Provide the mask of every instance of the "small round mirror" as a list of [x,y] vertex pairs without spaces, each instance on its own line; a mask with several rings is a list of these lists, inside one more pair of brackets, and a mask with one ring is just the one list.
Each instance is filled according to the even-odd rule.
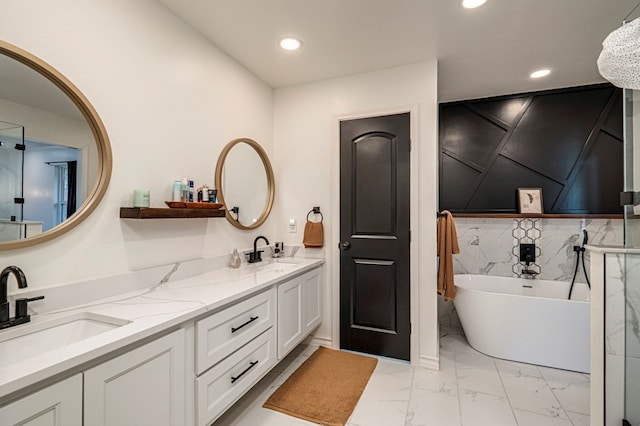
[[216,166],[215,177],[215,184],[218,191],[219,202],[225,206],[227,219],[231,224],[240,229],[247,230],[255,229],[264,223],[270,213],[273,203],[275,191],[274,174],[268,157],[265,151],[256,141],[246,138],[238,138],[227,144],[221,153]]

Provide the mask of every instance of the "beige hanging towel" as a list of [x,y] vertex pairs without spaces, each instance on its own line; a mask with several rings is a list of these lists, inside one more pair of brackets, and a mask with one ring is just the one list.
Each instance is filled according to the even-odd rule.
[[455,225],[452,214],[449,211],[445,210],[440,213],[438,221],[437,232],[437,256],[439,257],[438,268],[437,288],[438,294],[444,295],[444,300],[453,300],[456,294],[454,281],[453,266],[453,259],[452,255],[460,252]]
[[322,222],[312,222],[307,219],[304,230],[303,243],[306,248],[322,248],[324,243],[324,237],[323,226]]

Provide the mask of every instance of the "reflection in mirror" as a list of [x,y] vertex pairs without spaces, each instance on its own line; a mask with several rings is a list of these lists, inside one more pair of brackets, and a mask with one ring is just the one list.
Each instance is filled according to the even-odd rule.
[[227,211],[227,219],[235,226],[241,229],[254,229],[261,225],[266,219],[271,209],[274,196],[274,181],[272,168],[266,153],[258,143],[250,139],[242,138],[230,142],[224,149],[220,156],[216,169],[216,185],[220,202],[224,204]]
[[[9,123],[0,122],[0,242],[18,239],[23,231],[21,204],[15,203],[15,197],[22,197],[23,157],[23,151],[18,148],[23,146],[23,127]],[[17,223],[11,223],[12,220]],[[36,231],[41,232],[38,228]]]
[[111,155],[106,132],[98,116],[83,95],[64,77],[44,62],[16,47],[0,41],[0,250],[24,247],[53,238],[71,229],[91,213],[106,191],[111,170]]

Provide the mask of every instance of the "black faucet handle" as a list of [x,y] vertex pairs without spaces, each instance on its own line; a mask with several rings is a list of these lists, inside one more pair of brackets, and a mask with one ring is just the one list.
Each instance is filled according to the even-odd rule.
[[15,300],[15,318],[17,319],[29,317],[28,312],[28,302],[36,301],[37,300],[41,300],[45,298],[45,296],[39,296],[32,298],[20,298]]
[[261,253],[265,252],[262,250],[257,250],[254,252],[250,252],[246,254],[248,259],[249,264],[250,263],[253,263],[262,261],[261,257]]

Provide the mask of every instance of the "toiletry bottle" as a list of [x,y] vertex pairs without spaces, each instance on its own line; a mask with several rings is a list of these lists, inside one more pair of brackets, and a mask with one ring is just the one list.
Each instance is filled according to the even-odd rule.
[[237,249],[234,249],[232,254],[230,258],[230,261],[229,266],[232,268],[239,268],[241,265],[241,258],[239,254]]
[[172,201],[181,201],[181,199],[182,185],[181,180],[177,179],[173,181],[173,190]]
[[209,202],[212,203],[216,203],[217,199],[217,190],[215,189],[210,189],[212,188],[208,189],[208,194]]
[[181,201],[184,202],[188,202],[188,195],[189,191],[188,182],[187,178],[183,178],[181,184]]
[[193,180],[188,180],[188,185],[189,187],[188,192],[189,190],[188,197],[188,202],[194,202],[194,185],[195,185]]
[[205,183],[202,188],[202,201],[205,202],[209,202],[209,196],[208,189],[209,189],[207,185]]

